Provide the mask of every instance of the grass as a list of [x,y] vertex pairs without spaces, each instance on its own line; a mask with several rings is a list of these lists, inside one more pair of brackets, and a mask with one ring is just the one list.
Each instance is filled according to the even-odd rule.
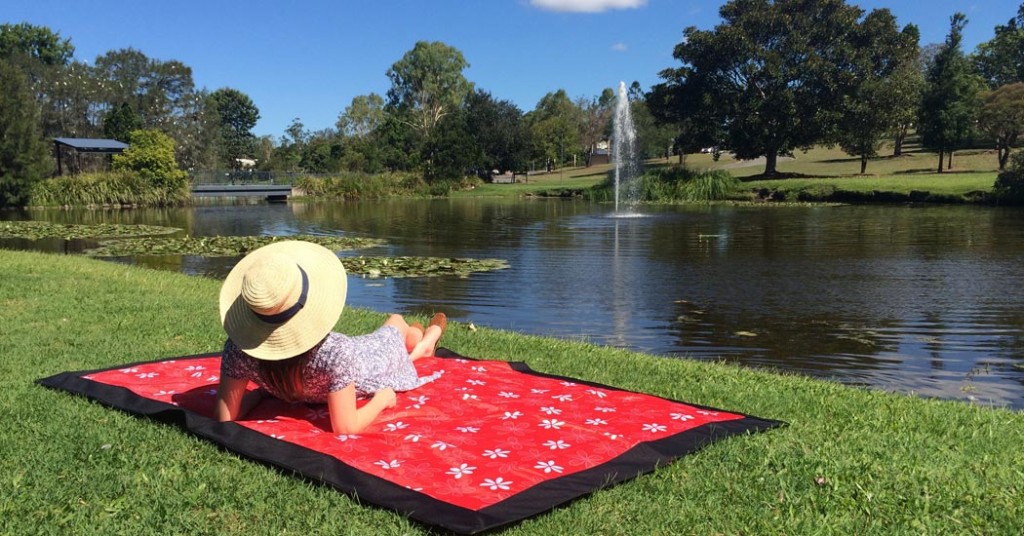
[[[975,192],[991,192],[998,171],[995,152],[987,149],[969,149],[955,152],[953,169],[941,174],[936,172],[938,154],[925,151],[913,143],[907,143],[902,157],[882,156],[871,159],[865,174],[861,175],[859,159],[845,154],[839,148],[816,147],[806,152],[797,151],[792,159],[781,159],[777,166],[780,173],[791,178],[762,179],[758,177],[764,170],[763,160],[737,161],[725,152],[717,162],[708,154],[687,155],[685,165],[693,171],[722,170],[742,180],[734,199],[748,199],[752,191],[764,189],[782,192],[787,199],[829,200],[830,195],[848,201],[906,201],[915,192],[914,200],[949,202],[976,201],[979,197]],[[572,168],[530,176],[529,183],[507,184],[485,184],[472,190],[453,192],[453,196],[468,197],[491,196],[516,196],[579,191],[602,185],[612,165],[602,165],[589,168]],[[644,163],[647,169],[666,168],[678,164],[678,157],[654,159]],[[891,155],[891,148],[882,147],[882,154]]]
[[576,191],[592,187],[603,182],[612,168],[611,164],[603,164],[590,167],[566,168],[550,172],[544,172],[530,173],[525,182],[521,181],[513,184],[499,184],[483,183],[470,190],[452,191],[451,197],[482,197],[505,196],[519,196],[554,192],[555,196],[561,191]]
[[[1024,414],[846,387],[833,383],[718,364],[656,357],[580,342],[533,337],[452,323],[444,344],[459,353],[484,358],[525,360],[536,369],[790,422],[788,427],[719,443],[652,473],[502,531],[508,534],[1017,534],[1024,518]],[[37,387],[33,380],[62,371],[106,367],[130,362],[216,350],[224,340],[217,314],[218,281],[69,256],[3,250],[0,260],[4,281],[0,288],[0,473],[0,534],[57,533],[418,534],[430,531],[388,510],[360,505],[358,500],[234,455],[171,426],[135,418],[70,395]],[[346,332],[370,331],[384,319],[384,313],[347,308],[337,328]]]

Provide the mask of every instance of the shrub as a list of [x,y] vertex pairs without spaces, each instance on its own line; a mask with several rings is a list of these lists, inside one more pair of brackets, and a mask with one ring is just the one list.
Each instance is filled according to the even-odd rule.
[[174,155],[175,145],[173,139],[158,130],[136,130],[131,133],[131,140],[128,148],[124,152],[113,157],[112,167],[114,171],[119,171],[133,173],[150,182],[159,188],[176,188],[185,186],[187,182],[187,173],[178,168]]
[[428,185],[420,175],[412,173],[389,173],[377,174],[355,173],[344,173],[328,177],[302,177],[296,180],[295,186],[303,191],[307,196],[352,199],[379,199],[394,196],[412,196],[443,195],[438,192],[447,192],[450,187],[445,181],[432,186]]
[[1017,152],[1012,158],[1011,168],[999,174],[993,187],[993,192],[998,202],[1006,204],[1020,205],[1024,204],[1024,152]]
[[685,183],[682,191],[684,200],[706,202],[725,199],[739,188],[739,181],[727,172],[717,170],[704,172],[698,174]]
[[[631,185],[641,202],[669,203],[676,202],[705,202],[725,199],[739,189],[739,181],[723,170],[698,172],[681,166],[673,166],[651,170],[633,179],[635,183]],[[592,189],[585,194],[589,200],[600,202],[608,202],[614,199],[614,175],[610,173],[607,180],[599,186]]]

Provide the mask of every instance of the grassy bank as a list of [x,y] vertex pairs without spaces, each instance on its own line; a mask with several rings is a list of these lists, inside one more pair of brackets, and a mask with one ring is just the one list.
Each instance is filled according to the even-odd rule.
[[[958,151],[955,155],[953,169],[944,173],[936,173],[937,154],[924,151],[913,144],[908,144],[902,157],[882,156],[872,159],[865,174],[859,174],[859,159],[845,154],[837,148],[818,147],[780,159],[777,170],[786,178],[763,179],[758,177],[764,170],[764,159],[744,161],[735,159],[725,152],[717,162],[708,154],[687,155],[684,166],[695,172],[722,170],[742,181],[731,197],[736,200],[749,200],[759,191],[763,195],[774,193],[773,198],[794,201],[895,202],[913,201],[955,203],[984,201],[985,195],[991,191],[998,172],[994,151],[978,149]],[[452,196],[494,196],[559,195],[564,192],[578,192],[604,184],[612,165],[604,165],[587,168],[568,168],[550,173],[530,175],[528,183],[508,184],[485,184],[469,191],[452,192]],[[678,165],[678,158],[647,160],[645,170],[656,170]]]
[[[1024,513],[1024,414],[887,394],[803,378],[742,369],[734,366],[660,358],[577,342],[552,340],[484,329],[473,331],[453,322],[444,343],[453,350],[476,357],[525,360],[535,369],[787,421],[790,426],[763,434],[729,439],[654,472],[505,530],[509,534],[1019,534]],[[389,511],[360,505],[357,500],[237,457],[169,426],[131,417],[72,396],[38,387],[32,381],[61,371],[93,368],[218,349],[223,337],[217,319],[217,281],[68,256],[2,251],[0,261],[4,279],[0,287],[0,463],[0,534],[57,533],[416,534],[428,531]],[[347,308],[338,329],[351,332],[373,329],[385,316],[381,313]]]

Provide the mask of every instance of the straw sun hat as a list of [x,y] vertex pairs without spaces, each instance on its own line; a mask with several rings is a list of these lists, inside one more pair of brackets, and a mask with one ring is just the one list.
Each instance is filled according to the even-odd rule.
[[343,309],[347,288],[346,273],[340,260],[333,252],[317,244],[299,241],[281,241],[256,249],[239,261],[226,278],[220,291],[220,313],[223,326],[230,339],[245,353],[257,359],[275,361],[297,356],[319,343],[334,327]]

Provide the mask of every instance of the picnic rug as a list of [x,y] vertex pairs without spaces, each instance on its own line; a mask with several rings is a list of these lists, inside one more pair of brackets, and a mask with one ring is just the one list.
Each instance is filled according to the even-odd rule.
[[412,391],[398,394],[398,402],[358,436],[332,434],[326,406],[291,404],[267,397],[239,422],[219,423],[212,417],[221,364],[219,352],[137,363],[107,369],[62,373],[37,381],[44,386],[83,395],[104,405],[173,424],[247,458],[276,466],[357,496],[359,500],[397,511],[419,522],[461,533],[476,533],[525,519],[610,485],[629,480],[728,436],[770,429],[782,422],[675,401],[571,378],[538,373],[521,362],[475,360],[439,348],[437,357],[416,361],[421,376],[443,371],[438,379]]

